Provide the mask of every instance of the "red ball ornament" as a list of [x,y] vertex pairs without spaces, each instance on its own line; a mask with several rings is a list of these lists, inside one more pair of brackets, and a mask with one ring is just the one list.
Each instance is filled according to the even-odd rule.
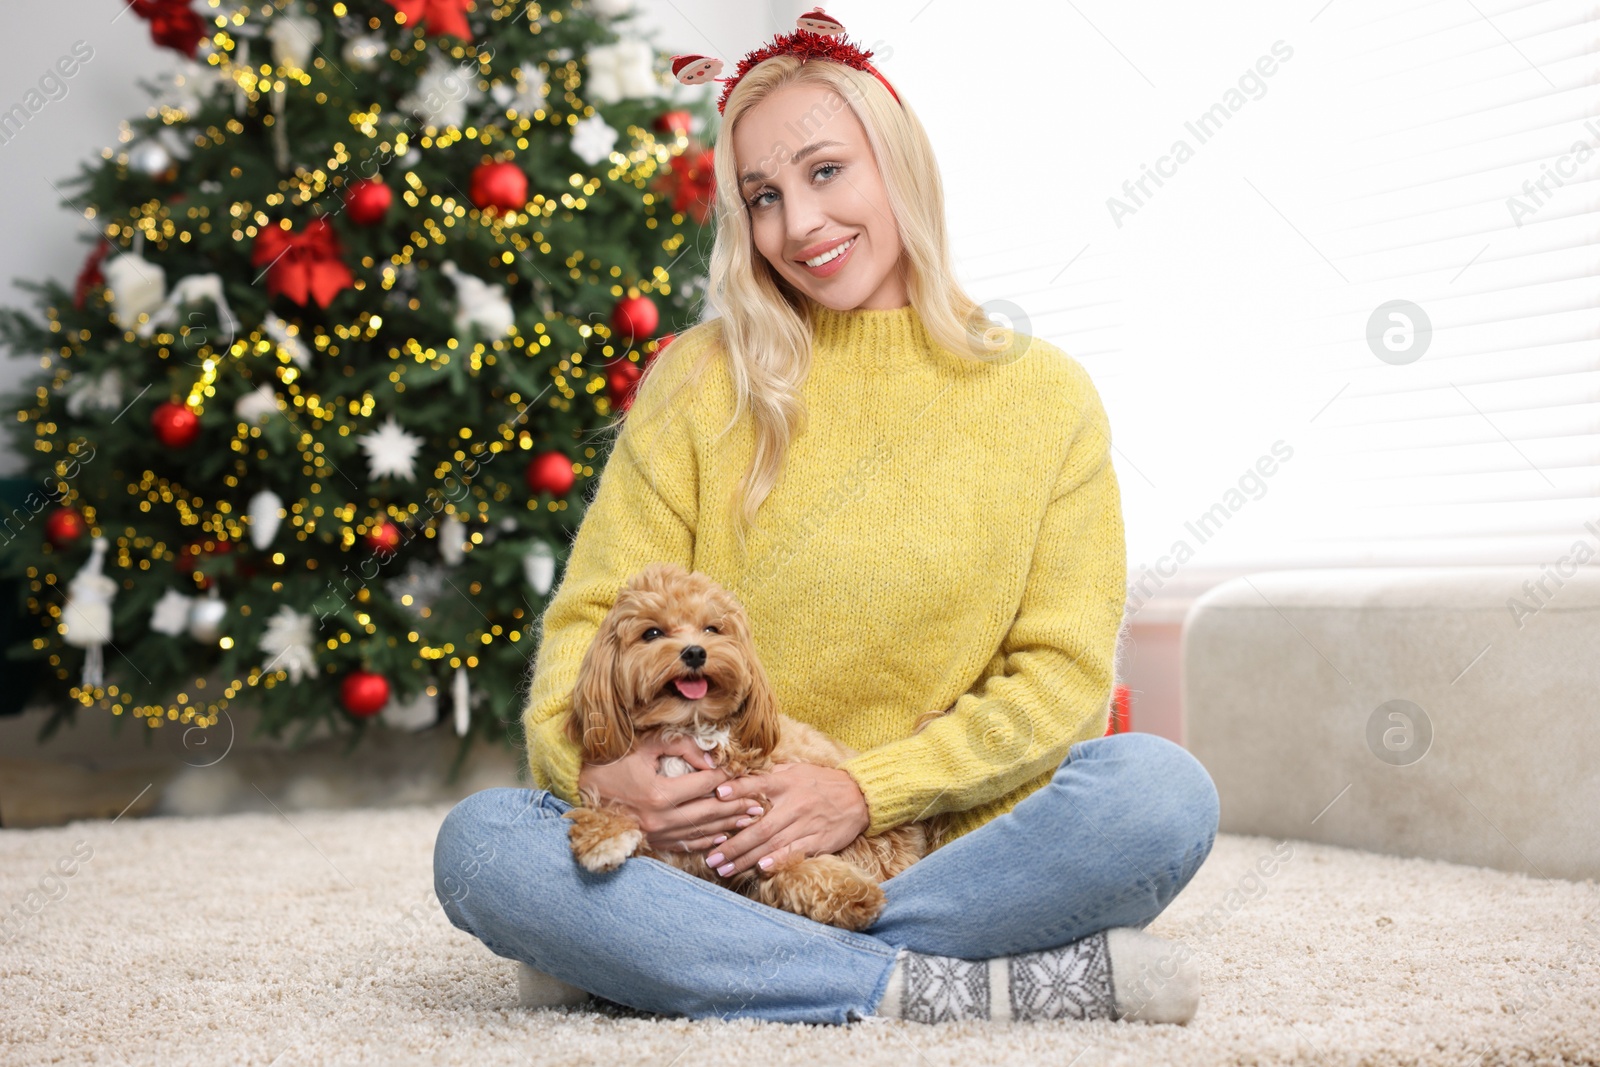
[[367,546],[374,552],[392,552],[400,545],[401,533],[397,525],[390,521],[386,520],[368,531],[365,538]]
[[200,433],[199,418],[187,405],[168,400],[157,406],[152,415],[151,424],[157,438],[169,448],[182,449],[193,443]]
[[480,164],[471,174],[469,195],[473,203],[480,209],[496,208],[505,211],[517,211],[523,209],[528,201],[528,177],[515,163],[506,161]]
[[346,676],[341,686],[341,703],[350,714],[361,717],[377,714],[389,700],[390,687],[385,677],[375,672],[359,670]]
[[62,547],[83,536],[87,531],[87,525],[81,514],[73,507],[61,507],[51,512],[46,518],[45,527],[46,538],[56,547]]
[[555,496],[564,496],[572,489],[575,479],[571,459],[559,451],[549,451],[535,457],[528,465],[525,476],[529,489],[535,493],[548,492]]
[[610,366],[607,370],[608,395],[613,406],[624,411],[629,409],[642,374],[640,366],[630,360],[622,359]]
[[659,314],[653,302],[647,296],[640,295],[626,298],[618,302],[612,314],[612,325],[619,336],[634,339],[648,338],[655,330],[659,324]]
[[653,124],[656,131],[678,134],[685,134],[689,132],[692,119],[690,112],[683,110],[672,110],[661,114],[655,120]]
[[668,346],[676,337],[676,333],[667,333],[657,340],[657,354]]
[[392,203],[393,195],[391,189],[381,181],[372,179],[357,179],[347,187],[345,195],[346,210],[352,222],[362,226],[373,226],[382,222]]

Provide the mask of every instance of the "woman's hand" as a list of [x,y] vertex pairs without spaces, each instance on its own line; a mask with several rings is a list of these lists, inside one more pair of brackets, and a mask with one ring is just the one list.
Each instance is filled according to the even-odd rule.
[[[738,818],[760,812],[760,806],[746,799],[722,800],[713,797],[712,790],[732,777],[725,769],[716,768],[710,754],[702,751],[690,738],[678,737],[663,744],[657,731],[643,737],[625,757],[606,764],[582,763],[577,780],[580,791],[591,790],[610,806],[626,811],[641,824],[647,845],[658,852],[701,851],[710,848],[715,834],[733,829]],[[664,755],[676,755],[694,767],[708,768],[672,778],[658,773],[657,760]]]
[[[768,773],[742,776],[716,788],[719,796],[726,792],[729,803],[739,804],[761,792],[769,798],[771,811],[732,836],[714,839],[721,846],[707,858],[708,865],[725,877],[759,866],[761,870],[790,856],[811,856],[838,852],[866,830],[870,817],[866,801],[851,775],[847,771],[808,764],[776,763]],[[749,823],[749,817],[735,822]]]

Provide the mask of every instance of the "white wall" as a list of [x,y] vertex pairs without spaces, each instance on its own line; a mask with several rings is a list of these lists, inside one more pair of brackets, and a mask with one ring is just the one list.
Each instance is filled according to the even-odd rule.
[[[64,180],[116,139],[120,120],[142,112],[147,98],[137,86],[138,79],[154,79],[170,67],[179,54],[152,45],[146,24],[117,2],[90,3],[80,0],[70,3],[7,3],[8,62],[0,65],[0,112],[22,102],[59,58],[70,54],[76,42],[84,41],[94,54],[66,83],[66,93],[46,103],[0,151],[0,305],[32,307],[28,295],[15,287],[14,278],[57,279],[71,286],[90,245],[81,242],[95,232],[79,213],[62,205]],[[637,25],[656,32],[655,42],[663,51],[717,54],[735,58],[757,45],[780,25],[790,28],[798,7],[778,0],[769,6],[725,0],[643,0]],[[0,359],[0,388],[10,390],[36,366],[30,359]],[[6,447],[0,447],[0,474],[17,474],[22,464]]]

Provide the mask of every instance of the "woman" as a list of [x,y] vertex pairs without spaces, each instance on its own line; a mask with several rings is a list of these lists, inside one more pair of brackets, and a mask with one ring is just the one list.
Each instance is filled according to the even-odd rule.
[[[524,966],[524,1004],[569,1003],[590,993],[654,1013],[840,1023],[882,1015],[915,1019],[1097,1017],[1185,1023],[1195,1009],[1198,979],[1185,947],[1142,933],[1205,861],[1218,827],[1218,798],[1208,774],[1182,747],[1149,733],[1103,736],[1126,589],[1124,533],[1104,411],[1082,367],[1051,345],[1017,334],[994,352],[984,315],[951,278],[938,171],[923,127],[875,71],[779,53],[749,68],[726,98],[710,291],[724,316],[695,325],[660,353],[642,381],[546,614],[525,717],[534,789],[487,789],[460,802],[439,830],[435,886],[451,922]],[[860,752],[840,769],[781,763],[769,774],[731,780],[689,741],[645,744],[611,765],[584,765],[562,729],[579,663],[626,578],[656,559],[707,572],[742,600],[781,708]],[[641,856],[602,876],[581,870],[568,852],[566,812],[582,787],[636,814],[652,848],[694,850],[725,875],[792,852],[830,854],[857,837],[944,810],[957,814],[949,841],[883,887],[888,902],[874,926],[854,934],[765,906]],[[672,779],[654,773],[663,753],[707,769]],[[947,706],[952,712],[912,735],[919,714]],[[771,798],[771,811],[749,806],[759,788]]]

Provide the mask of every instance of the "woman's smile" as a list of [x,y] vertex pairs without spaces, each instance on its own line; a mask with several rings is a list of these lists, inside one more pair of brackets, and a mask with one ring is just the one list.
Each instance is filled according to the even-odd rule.
[[816,277],[828,277],[842,269],[857,241],[857,236],[852,236],[840,242],[831,243],[824,251],[809,258],[801,258],[797,260]]

